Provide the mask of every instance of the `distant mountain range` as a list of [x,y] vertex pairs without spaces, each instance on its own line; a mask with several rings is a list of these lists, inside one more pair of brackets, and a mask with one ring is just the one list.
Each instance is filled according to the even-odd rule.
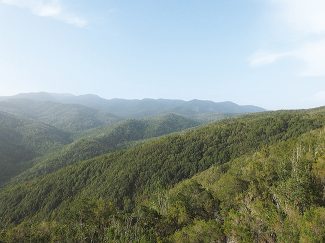
[[[262,108],[251,106],[242,106],[229,102],[166,100],[162,99],[126,100],[119,99],[107,100],[91,95],[79,96],[43,93],[33,93],[0,98],[0,242],[194,242],[324,242],[325,208],[324,190],[325,186],[325,107],[307,110],[264,112]],[[227,117],[222,121],[203,123]]]
[[[206,122],[248,113],[265,111],[264,109],[253,106],[241,106],[231,102],[222,102],[218,103],[210,101],[194,100],[190,101],[159,99],[127,100],[123,99],[115,99],[107,100],[95,95],[86,95],[76,96],[69,94],[56,94],[41,92],[43,93],[29,93],[6,97],[0,97],[0,186],[23,171],[29,168],[49,152],[55,151],[56,155],[52,160],[46,162],[46,166],[37,163],[37,168],[32,170],[33,173],[39,174],[82,159],[87,159],[120,148],[126,147],[129,143],[163,135],[193,127]],[[67,151],[59,152],[62,148]],[[68,143],[72,147],[65,147]]]
[[0,101],[27,100],[42,102],[52,102],[64,104],[71,104],[84,106],[104,112],[109,113],[121,118],[141,118],[159,115],[160,114],[174,113],[191,118],[202,120],[214,120],[219,118],[226,114],[231,115],[258,112],[262,112],[266,110],[258,106],[246,105],[239,105],[229,101],[223,102],[216,102],[204,100],[193,100],[189,101],[164,99],[146,99],[138,100],[116,99],[110,99],[108,100],[95,95],[90,94],[77,96],[69,94],[58,94],[41,92],[39,93],[26,93],[8,97],[1,97]]
[[22,117],[20,118],[37,120],[67,131],[75,133],[97,127],[114,123],[121,120],[114,115],[92,108],[75,104],[66,104],[49,101],[39,101],[32,99],[14,99],[10,98],[2,101],[0,101],[0,111],[6,112],[15,115]]

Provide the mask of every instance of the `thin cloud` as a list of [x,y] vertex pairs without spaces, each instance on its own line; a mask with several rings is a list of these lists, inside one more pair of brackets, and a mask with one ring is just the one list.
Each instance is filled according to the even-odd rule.
[[251,67],[256,67],[271,64],[288,57],[301,61],[304,65],[299,75],[310,76],[325,76],[325,0],[267,0],[271,5],[273,12],[274,22],[282,26],[286,26],[288,32],[299,34],[300,38],[300,43],[295,43],[296,47],[290,50],[282,51],[258,50],[248,60],[248,62]]
[[0,3],[21,8],[27,9],[35,15],[42,17],[49,17],[75,26],[80,28],[87,27],[88,21],[76,15],[65,10],[62,5],[58,0],[0,0]]
[[274,63],[281,59],[288,57],[289,57],[293,54],[289,52],[278,53],[274,52],[264,51],[263,50],[255,53],[248,59],[249,65],[253,67],[257,67],[260,66]]
[[298,47],[292,50],[284,52],[257,51],[256,53],[251,56],[248,60],[250,66],[255,68],[260,66],[273,64],[283,59],[288,58],[299,60],[303,63],[303,68],[299,71],[299,75],[306,76],[314,76],[316,77],[325,76],[325,39],[318,41],[310,41],[302,44]]

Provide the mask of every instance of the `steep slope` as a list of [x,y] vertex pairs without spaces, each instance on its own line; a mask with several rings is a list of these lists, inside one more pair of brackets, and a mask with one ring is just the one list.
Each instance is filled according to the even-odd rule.
[[36,176],[49,173],[59,169],[67,165],[98,156],[114,150],[128,146],[130,143],[148,138],[152,138],[193,127],[198,125],[198,123],[192,120],[173,114],[162,116],[144,120],[129,120],[121,122],[113,126],[103,127],[95,130],[78,140],[64,147],[61,151],[57,151],[53,154],[49,155],[42,159],[31,168],[20,175],[17,179],[18,180],[35,177]]
[[24,169],[28,168],[31,164],[31,160],[63,145],[71,142],[70,136],[66,133],[57,129],[57,128],[41,123],[30,120],[25,120],[0,111],[0,186],[11,178],[16,175]]
[[22,94],[11,97],[7,97],[7,99],[17,98],[22,99],[22,98],[37,101],[49,101],[70,104],[78,104],[111,113],[119,117],[130,118],[142,118],[152,116],[156,116],[160,114],[174,113],[191,118],[200,118],[202,121],[204,117],[216,119],[220,118],[220,116],[225,115],[230,116],[236,114],[259,112],[266,111],[262,108],[254,106],[241,106],[231,102],[216,102],[200,100],[182,101],[184,100],[153,99],[132,100],[116,99],[107,100],[95,95],[86,95],[76,96],[65,94],[52,94],[42,92],[44,93],[32,93]]
[[224,242],[228,241],[241,242],[323,242],[325,238],[325,189],[325,127],[308,133],[294,139],[271,146],[265,147],[255,153],[242,156],[225,164],[214,166],[188,180],[183,181],[170,190],[158,193],[145,203],[146,215],[140,215],[142,222],[154,222],[151,226],[153,231],[158,233],[160,238],[166,238],[173,242]]
[[78,205],[79,199],[86,198],[101,198],[112,201],[120,209],[127,211],[132,210],[134,206],[146,199],[151,193],[155,192],[160,188],[164,189],[174,185],[183,180],[189,178],[213,165],[226,163],[244,154],[253,152],[266,145],[297,137],[306,132],[323,126],[325,122],[324,111],[313,114],[302,111],[300,112],[285,112],[269,113],[224,121],[180,134],[172,135],[135,146],[126,150],[108,154],[103,156],[69,166],[50,174],[33,179],[29,181],[10,185],[0,191],[0,216],[4,225],[11,223],[18,223],[25,219],[41,220],[54,218],[58,220],[68,214],[73,205]]
[[111,124],[119,120],[116,116],[90,108],[85,106],[68,104],[55,103],[50,101],[35,101],[28,99],[7,99],[9,100],[0,101],[0,110],[3,111],[26,118],[33,119],[46,123],[69,132],[77,133],[78,132],[82,132],[89,129],[105,125]]

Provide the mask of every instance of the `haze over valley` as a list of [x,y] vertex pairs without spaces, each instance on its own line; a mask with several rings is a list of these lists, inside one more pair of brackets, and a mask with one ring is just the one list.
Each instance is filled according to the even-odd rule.
[[283,0],[201,1],[189,0],[139,1],[31,0],[0,0],[0,156],[0,243],[46,243],[50,242],[75,243],[250,243],[325,242],[325,0]]

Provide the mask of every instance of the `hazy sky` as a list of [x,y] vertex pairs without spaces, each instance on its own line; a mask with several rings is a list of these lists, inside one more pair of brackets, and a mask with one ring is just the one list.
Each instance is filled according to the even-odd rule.
[[108,98],[152,98],[207,99],[217,101],[229,100],[242,104],[255,104],[269,109],[288,108],[300,108],[325,105],[325,0],[319,0],[90,0],[0,0],[0,95],[10,95],[22,92],[39,91],[60,92],[78,94],[93,93]]

